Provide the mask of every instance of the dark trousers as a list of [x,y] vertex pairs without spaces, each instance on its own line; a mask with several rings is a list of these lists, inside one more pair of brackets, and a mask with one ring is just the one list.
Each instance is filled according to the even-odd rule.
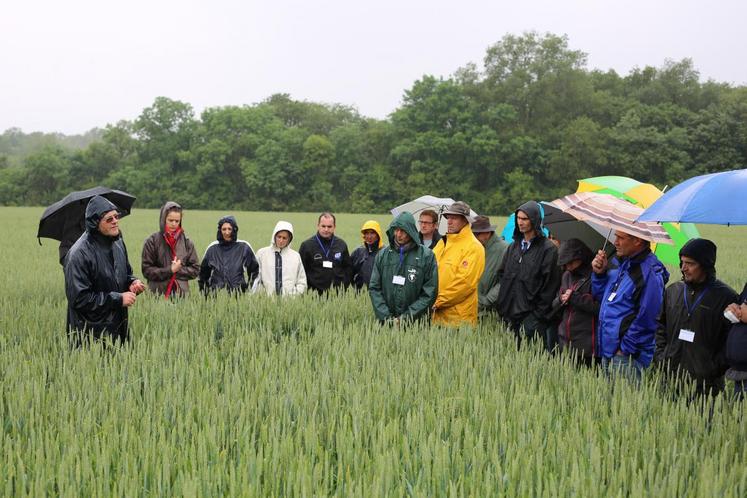
[[553,352],[558,344],[557,327],[543,320],[538,319],[532,313],[520,319],[513,319],[508,323],[515,336],[518,351],[521,347],[523,340],[534,341],[542,341],[545,347],[548,352]]

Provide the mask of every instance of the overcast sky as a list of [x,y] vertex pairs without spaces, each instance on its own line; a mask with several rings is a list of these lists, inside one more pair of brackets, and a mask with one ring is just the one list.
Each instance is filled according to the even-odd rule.
[[133,119],[159,95],[191,103],[198,113],[206,107],[257,103],[274,93],[289,93],[295,99],[351,105],[367,116],[384,118],[400,104],[403,91],[424,74],[447,76],[470,61],[481,64],[486,48],[508,33],[520,34],[529,30],[568,35],[570,47],[588,53],[588,68],[614,69],[624,76],[632,67],[661,66],[665,59],[692,58],[702,78],[740,85],[747,84],[747,41],[744,24],[747,19],[747,0],[638,0],[514,0],[510,1],[434,0],[398,1],[286,0],[256,2],[249,0],[131,0],[118,2],[103,0],[8,0],[0,11],[0,131],[19,126],[24,131],[79,133],[123,119]]

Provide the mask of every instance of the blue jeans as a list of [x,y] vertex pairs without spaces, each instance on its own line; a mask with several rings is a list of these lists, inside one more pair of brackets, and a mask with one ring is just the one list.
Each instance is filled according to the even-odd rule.
[[631,355],[616,355],[611,358],[602,358],[601,362],[602,368],[607,378],[612,379],[622,377],[635,384],[640,384],[642,373],[645,367],[636,359]]

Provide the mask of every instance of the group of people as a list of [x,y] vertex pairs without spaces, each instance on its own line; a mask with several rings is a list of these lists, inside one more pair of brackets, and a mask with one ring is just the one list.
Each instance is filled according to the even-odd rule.
[[[715,277],[716,245],[705,239],[691,239],[680,250],[682,281],[666,286],[670,275],[651,250],[650,242],[621,231],[615,231],[614,256],[600,249],[596,254],[577,238],[559,242],[545,235],[539,203],[530,200],[516,209],[513,238],[505,242],[487,216],[471,217],[470,206],[459,200],[439,213],[447,219],[447,234],[438,232],[439,214],[430,209],[420,212],[418,221],[407,211],[395,217],[384,234],[377,221],[367,221],[361,228],[362,244],[350,255],[346,243],[335,235],[336,219],[329,211],[319,215],[316,233],[300,245],[298,253],[291,248],[294,226],[283,220],[276,225],[269,245],[255,253],[248,242],[238,239],[238,225],[231,215],[218,221],[216,240],[207,249],[201,261],[182,227],[183,210],[176,202],[167,202],[160,211],[160,230],[146,239],[142,253],[142,270],[148,289],[169,299],[189,292],[189,280],[197,278],[200,291],[259,292],[281,296],[299,295],[308,289],[321,294],[351,286],[369,294],[376,318],[383,324],[404,327],[417,320],[452,326],[505,322],[514,335],[518,348],[527,340],[541,340],[548,351],[569,350],[585,365],[600,364],[606,373],[621,373],[636,381],[653,363],[672,374],[667,377],[693,380],[697,393],[714,394],[724,391],[724,374],[735,382],[735,391],[743,395],[747,385],[747,285],[740,295]],[[72,246],[63,261],[68,302],[68,332],[74,345],[106,335],[119,340],[128,339],[127,310],[147,287],[133,275],[118,225],[120,214],[116,206],[103,197],[93,197],[86,208],[86,231]]]

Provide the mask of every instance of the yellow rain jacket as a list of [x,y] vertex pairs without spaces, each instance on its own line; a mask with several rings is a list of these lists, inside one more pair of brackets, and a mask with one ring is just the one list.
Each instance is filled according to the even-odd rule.
[[483,273],[485,265],[485,249],[473,234],[469,223],[458,234],[449,234],[443,237],[433,249],[437,260],[439,289],[435,305],[436,310],[433,315],[433,322],[448,325],[456,326],[462,323],[476,324],[478,316],[478,284]]

